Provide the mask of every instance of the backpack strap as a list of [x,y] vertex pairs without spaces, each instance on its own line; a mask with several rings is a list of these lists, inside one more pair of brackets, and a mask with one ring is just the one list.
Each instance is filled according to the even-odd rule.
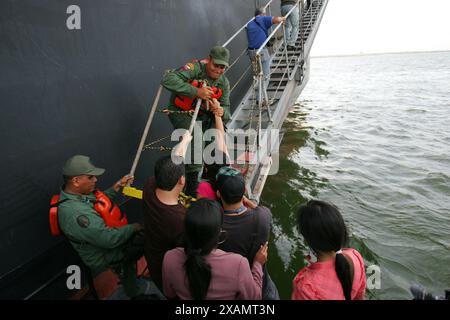
[[251,214],[253,215],[252,219],[253,227],[253,231],[251,235],[251,244],[249,248],[249,252],[247,254],[248,259],[249,257],[249,262],[253,263],[254,255],[252,256],[253,249],[254,249],[257,244],[256,243],[257,238],[259,229],[259,222],[260,220],[259,215],[259,211],[256,211],[256,210]]
[[[88,243],[89,242],[84,242],[73,239],[64,233],[61,228],[59,222],[59,216],[60,215],[56,214],[56,218],[59,230],[61,235],[65,236],[69,241],[70,242],[80,245],[83,245]],[[57,202],[50,205],[50,208],[54,208],[59,206],[61,204],[72,199],[69,199],[67,198]]]

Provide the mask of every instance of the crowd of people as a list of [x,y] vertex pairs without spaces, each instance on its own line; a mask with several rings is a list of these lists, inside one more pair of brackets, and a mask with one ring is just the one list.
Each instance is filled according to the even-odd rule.
[[[270,276],[266,264],[272,224],[272,212],[267,208],[247,199],[245,179],[241,171],[232,166],[225,143],[224,121],[230,119],[229,83],[223,72],[229,65],[230,53],[225,47],[212,47],[208,59],[192,61],[164,76],[160,83],[172,93],[169,105],[169,117],[174,129],[186,129],[185,133],[171,155],[159,158],[154,167],[154,175],[145,183],[142,202],[143,225],[135,223],[129,224],[114,202],[119,196],[123,187],[133,182],[134,177],[125,175],[111,188],[101,193],[96,188],[97,178],[106,171],[95,166],[87,156],[76,155],[67,160],[62,171],[64,182],[57,205],[59,227],[94,275],[109,269],[117,274],[128,297],[137,298],[150,294],[148,283],[136,276],[136,260],[144,254],[152,281],[160,291],[159,297],[171,299],[252,299],[275,300],[280,299],[277,288]],[[357,251],[347,247],[348,233],[343,219],[336,206],[312,199],[298,210],[298,230],[317,257],[317,261],[300,270],[293,281],[292,299],[365,299],[365,272],[363,259]],[[200,132],[214,127],[217,132],[214,161],[206,163],[186,163],[186,154],[192,141],[192,135],[189,131],[197,98],[202,102],[198,118],[201,124]],[[288,47],[294,47],[298,31],[298,11],[289,18],[266,16],[262,8],[255,12],[256,19],[248,25],[249,49],[250,58],[266,39],[269,28],[274,24],[287,21],[286,38]],[[281,10],[284,15],[295,5],[296,1],[281,1]],[[269,61],[262,52],[264,76],[268,76]],[[188,203],[181,201],[184,192],[192,200]],[[130,242],[134,247],[134,252],[130,255]]]
[[[240,171],[225,164],[217,172],[212,189],[215,193],[215,198],[198,194],[198,199],[192,202],[188,208],[180,202],[180,195],[186,185],[184,164],[173,160],[171,156],[160,157],[155,166],[153,175],[144,188],[143,207],[143,226],[135,223],[116,227],[107,227],[104,217],[95,209],[96,197],[94,193],[97,179],[106,170],[95,167],[87,156],[76,155],[67,160],[63,168],[64,186],[60,194],[59,219],[60,228],[88,267],[96,274],[110,268],[117,273],[128,296],[132,298],[147,294],[148,285],[136,276],[135,261],[127,258],[127,245],[137,233],[143,230],[144,234],[143,250],[152,280],[167,299],[279,299],[278,291],[267,270],[268,245],[272,226],[272,215],[269,209],[244,200],[245,186],[244,178]],[[311,200],[299,208],[297,227],[305,242],[317,256],[317,261],[300,270],[293,280],[292,300],[348,299],[364,299],[366,281],[363,257],[355,250],[345,247],[348,241],[348,232],[342,216],[336,207],[323,201]],[[119,194],[120,189],[134,178],[125,175],[112,187],[104,192],[114,201]],[[185,149],[190,140],[186,139],[179,149]]]

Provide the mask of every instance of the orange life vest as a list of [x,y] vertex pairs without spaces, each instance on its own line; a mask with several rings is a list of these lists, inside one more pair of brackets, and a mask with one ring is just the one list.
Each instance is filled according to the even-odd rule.
[[93,192],[96,197],[96,203],[94,204],[94,208],[100,215],[103,219],[105,223],[108,227],[120,227],[128,224],[126,215],[122,214],[118,206],[111,201],[103,192],[97,190]]
[[62,233],[61,232],[58,221],[57,211],[57,207],[59,204],[59,195],[53,195],[50,202],[50,209],[49,216],[50,228],[52,235],[57,236],[58,236]]
[[[106,226],[111,228],[116,227],[120,227],[128,224],[126,215],[122,214],[119,207],[110,200],[102,191],[96,190],[94,193],[96,200],[94,204],[94,208],[104,221]],[[56,236],[61,235],[61,230],[59,226],[58,218],[58,214],[57,212],[59,204],[60,204],[66,200],[59,202],[59,195],[55,195],[51,197],[50,205],[49,220],[51,233]]]
[[[175,99],[175,105],[186,111],[195,110],[194,101],[196,98],[191,99],[185,96],[177,96]],[[211,90],[212,88],[213,94],[211,98],[219,99],[222,95],[222,89],[220,88],[214,87],[210,87]],[[196,88],[200,88],[203,83],[202,81],[194,80],[189,83]],[[206,64],[209,60],[207,59],[203,59],[205,60],[194,60],[191,62],[196,63],[201,63]]]

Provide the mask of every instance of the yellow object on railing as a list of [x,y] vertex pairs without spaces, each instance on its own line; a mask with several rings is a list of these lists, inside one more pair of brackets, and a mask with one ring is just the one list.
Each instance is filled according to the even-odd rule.
[[144,198],[143,197],[143,191],[132,187],[124,187],[122,192],[123,192],[124,195],[140,199]]
[[192,203],[197,201],[197,199],[191,196],[186,195],[184,192],[181,192],[178,198],[182,205],[187,209],[191,206]]

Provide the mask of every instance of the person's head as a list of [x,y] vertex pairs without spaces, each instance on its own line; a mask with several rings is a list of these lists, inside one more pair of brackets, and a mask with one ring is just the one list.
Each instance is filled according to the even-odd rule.
[[229,165],[229,160],[227,154],[221,151],[215,151],[214,156],[213,154],[214,160],[212,163],[207,163],[205,160],[204,168],[202,176],[202,178],[208,180],[212,186],[214,190],[217,190],[216,182],[216,178],[219,171],[222,167],[228,167]]
[[245,181],[240,171],[231,167],[223,167],[219,169],[216,177],[217,195],[222,201],[224,205],[233,205],[238,203],[242,201],[245,193]]
[[211,49],[209,56],[209,59],[206,65],[206,72],[209,78],[216,80],[225,72],[225,70],[229,65],[230,52],[226,47],[216,46]]
[[155,180],[157,188],[166,191],[172,191],[178,185],[181,189],[185,184],[185,166],[181,161],[177,164],[173,162],[171,156],[165,156],[157,160],[154,170]]
[[96,184],[97,180],[97,176],[102,175],[105,171],[105,169],[95,167],[88,156],[80,155],[76,155],[69,158],[65,163],[62,169],[63,178],[64,182],[64,188],[74,193],[87,195],[94,191]]
[[206,262],[204,257],[210,253],[217,246],[223,220],[223,210],[218,202],[208,199],[202,198],[192,204],[187,211],[185,218],[185,251],[187,258],[185,265],[186,272],[189,284],[191,295],[193,299],[204,299],[208,290],[211,278],[211,267]]
[[256,9],[255,10],[255,18],[256,16],[265,15],[266,13],[266,11],[264,7],[260,7]]
[[298,214],[298,228],[308,246],[318,255],[325,253],[340,252],[336,254],[336,271],[343,287],[346,299],[350,299],[353,278],[350,271],[350,266],[347,260],[340,251],[348,243],[348,232],[343,218],[338,209],[333,205],[322,201],[314,200],[309,200],[307,204],[300,207]]
[[345,245],[348,239],[347,229],[341,214],[335,206],[322,201],[314,200],[309,200],[307,204],[300,207],[298,217],[298,227],[306,242],[314,252],[318,253],[323,252],[338,251]]

